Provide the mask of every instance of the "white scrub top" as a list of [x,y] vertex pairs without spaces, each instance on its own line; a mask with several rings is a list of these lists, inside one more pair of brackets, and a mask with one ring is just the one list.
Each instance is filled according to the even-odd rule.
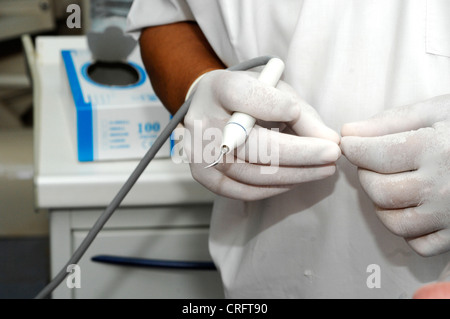
[[[338,132],[344,123],[365,119],[388,108],[410,104],[450,92],[450,1],[444,0],[244,0],[171,0],[135,0],[129,16],[129,30],[137,31],[146,26],[189,20],[196,20],[215,51],[225,64],[229,65],[261,55],[277,55],[286,62],[286,70],[283,79],[295,88],[300,96],[317,109],[325,123]],[[390,233],[375,215],[373,205],[360,186],[355,167],[343,157],[338,161],[337,174],[324,180],[303,184],[285,194],[254,202],[246,202],[219,197],[215,202],[210,232],[210,252],[221,274],[227,298],[410,298],[417,288],[436,279],[450,258],[450,253],[429,257],[421,257],[412,250],[403,239]]]

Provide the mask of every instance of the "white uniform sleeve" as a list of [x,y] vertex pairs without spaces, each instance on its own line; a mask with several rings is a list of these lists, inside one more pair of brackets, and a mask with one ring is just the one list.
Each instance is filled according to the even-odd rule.
[[127,31],[131,33],[133,36],[138,37],[142,28],[151,26],[167,24],[182,21],[191,21],[195,20],[193,15],[188,5],[185,0],[134,0],[127,18]]

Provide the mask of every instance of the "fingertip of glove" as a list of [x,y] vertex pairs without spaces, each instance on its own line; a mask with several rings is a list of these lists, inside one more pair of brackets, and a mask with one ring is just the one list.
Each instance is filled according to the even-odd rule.
[[338,146],[341,142],[341,138],[338,133],[337,133],[333,130],[329,128],[327,128],[319,135],[322,135],[317,137],[319,137],[332,142]]
[[322,152],[322,160],[326,163],[333,163],[335,162],[341,157],[342,153],[340,147],[337,145],[334,144]]
[[338,145],[341,143],[341,138],[335,131],[331,131],[332,133],[330,135],[330,140]]
[[350,136],[343,136],[341,139],[340,145],[341,152],[343,156],[352,161],[355,155],[355,150],[357,150],[356,145],[360,145],[354,143],[357,141],[358,137]]

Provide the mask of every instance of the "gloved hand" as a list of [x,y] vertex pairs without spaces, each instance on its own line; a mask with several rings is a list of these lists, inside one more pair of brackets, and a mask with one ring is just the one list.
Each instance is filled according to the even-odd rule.
[[364,121],[346,124],[342,128],[341,149],[348,160],[358,167],[359,179],[365,191],[375,204],[378,217],[390,231],[399,236],[404,237],[411,247],[419,254],[425,256],[436,255],[450,250],[450,95],[436,97],[417,104],[391,109]]
[[[325,178],[335,173],[334,163],[341,155],[338,144],[340,139],[338,134],[323,124],[316,112],[296,95],[292,87],[280,80],[276,89],[256,80],[259,73],[217,70],[208,73],[198,81],[189,110],[183,121],[186,131],[182,139],[184,155],[189,159],[192,175],[200,183],[217,194],[235,199],[254,200],[266,198],[286,191],[300,183]],[[205,167],[216,159],[219,154],[223,128],[234,111],[244,112],[258,119],[245,144],[226,156],[224,163],[205,169]],[[287,131],[293,131],[294,135],[272,130],[274,126]]]

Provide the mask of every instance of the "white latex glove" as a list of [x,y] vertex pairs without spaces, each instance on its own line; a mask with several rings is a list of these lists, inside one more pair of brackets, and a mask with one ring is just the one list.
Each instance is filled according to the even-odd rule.
[[[340,139],[338,134],[324,125],[315,111],[298,97],[289,85],[280,81],[276,89],[257,81],[258,72],[236,72],[224,70],[216,70],[208,73],[200,79],[196,87],[190,108],[184,120],[184,125],[190,138],[184,137],[183,146],[185,154],[189,160],[192,174],[195,179],[207,188],[220,195],[235,199],[254,200],[266,198],[286,191],[300,183],[325,178],[335,173],[335,162],[341,154],[338,144]],[[207,165],[214,161],[218,156],[221,142],[221,135],[211,138],[211,133],[221,133],[226,123],[234,111],[244,112],[260,120],[251,132],[245,144],[226,157],[226,163],[222,163],[214,167],[205,169]],[[270,163],[261,156],[252,159],[247,151],[255,149],[256,144],[259,152],[269,146],[277,158],[271,157]],[[274,125],[270,121],[286,129],[291,129],[299,136],[277,132],[260,125]]]
[[341,148],[348,160],[358,167],[359,179],[365,191],[375,204],[377,215],[387,228],[395,234],[404,238],[417,253],[424,256],[436,255],[450,250],[450,95],[444,95],[417,104],[392,109],[375,116],[366,121],[345,124],[341,131],[342,135]]

